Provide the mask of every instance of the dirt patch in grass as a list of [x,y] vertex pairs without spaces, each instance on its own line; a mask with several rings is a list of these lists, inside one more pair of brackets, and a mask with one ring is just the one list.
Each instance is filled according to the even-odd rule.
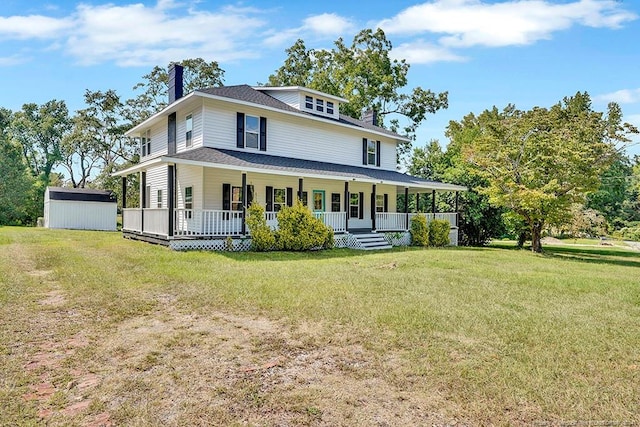
[[46,325],[24,355],[31,382],[22,398],[27,404],[35,405],[39,419],[49,425],[227,425],[236,423],[254,425],[443,425],[451,423],[439,410],[446,405],[441,395],[406,377],[399,358],[370,352],[361,343],[351,342],[348,334],[334,333],[328,341],[318,325],[307,324],[295,327],[261,317],[249,317],[220,312],[194,314],[178,308],[176,296],[163,294],[152,297],[158,302],[156,309],[147,315],[133,317],[98,330],[85,329],[62,340],[56,338],[55,329],[66,320],[60,307],[48,304],[35,321]]

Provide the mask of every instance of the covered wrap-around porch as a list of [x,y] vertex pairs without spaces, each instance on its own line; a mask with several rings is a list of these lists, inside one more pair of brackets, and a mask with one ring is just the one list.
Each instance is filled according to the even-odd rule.
[[[367,231],[380,232],[408,232],[412,216],[423,215],[429,221],[436,219],[447,220],[455,234],[455,240],[451,244],[457,244],[457,193],[467,188],[424,180],[393,171],[278,157],[255,153],[209,148],[200,148],[187,152],[161,157],[121,172],[123,189],[126,195],[127,175],[140,173],[140,207],[128,208],[124,196],[122,214],[123,232],[130,237],[138,237],[162,243],[174,240],[217,239],[229,237],[250,237],[245,220],[246,208],[254,201],[266,207],[266,221],[273,229],[277,229],[277,211],[299,199],[320,219],[337,234]],[[455,203],[451,212],[436,212],[435,196],[437,191],[456,192]],[[425,197],[431,199],[432,212],[409,212],[410,201]],[[404,206],[397,206],[397,194],[404,195]]]

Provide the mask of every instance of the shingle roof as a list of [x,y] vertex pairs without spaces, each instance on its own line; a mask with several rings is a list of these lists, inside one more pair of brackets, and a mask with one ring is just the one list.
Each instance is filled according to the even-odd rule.
[[196,92],[248,102],[288,112],[307,115],[347,125],[382,133],[392,138],[397,138],[406,139],[406,137],[378,126],[341,114],[338,120],[300,110],[293,107],[261,91],[254,89],[247,85],[239,85],[235,86],[229,86],[215,87],[197,90]]
[[248,168],[298,173],[302,175],[308,174],[342,178],[350,180],[355,179],[372,180],[409,186],[416,186],[455,191],[465,189],[464,187],[422,179],[398,172],[375,168],[369,168],[277,156],[270,155],[253,152],[201,147],[192,150],[165,157],[166,160],[176,159],[215,164],[235,166],[239,169]]

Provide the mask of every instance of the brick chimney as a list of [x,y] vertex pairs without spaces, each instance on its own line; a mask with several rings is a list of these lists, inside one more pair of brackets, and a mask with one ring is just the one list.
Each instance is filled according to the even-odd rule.
[[374,126],[378,126],[378,122],[377,111],[373,109],[371,109],[363,112],[361,119],[363,122],[374,125]]
[[183,95],[183,66],[175,63],[171,63],[168,70],[169,78],[169,83],[168,81],[169,89],[168,100],[170,104],[181,98]]

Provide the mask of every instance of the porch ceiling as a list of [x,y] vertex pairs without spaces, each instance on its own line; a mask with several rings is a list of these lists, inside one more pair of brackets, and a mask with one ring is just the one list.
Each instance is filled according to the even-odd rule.
[[162,163],[186,164],[200,166],[270,174],[349,181],[366,182],[393,185],[404,188],[417,189],[426,189],[440,191],[466,191],[467,187],[422,179],[398,172],[378,169],[299,159],[269,155],[244,151],[239,151],[206,147],[202,147],[170,156],[162,156]]

